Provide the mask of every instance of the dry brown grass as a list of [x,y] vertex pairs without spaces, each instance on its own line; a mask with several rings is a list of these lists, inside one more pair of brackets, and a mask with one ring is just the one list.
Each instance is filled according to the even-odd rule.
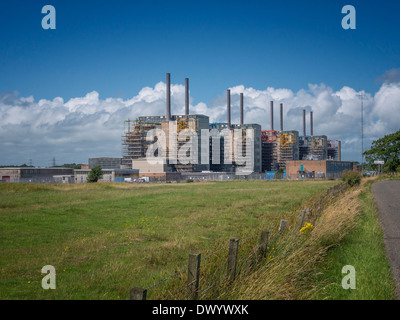
[[273,240],[270,244],[268,253],[261,266],[254,272],[240,276],[234,284],[227,290],[220,294],[219,299],[242,299],[257,300],[268,299],[272,300],[311,299],[320,291],[325,289],[322,285],[316,286],[312,285],[312,281],[306,281],[315,275],[316,266],[323,258],[330,247],[339,244],[342,239],[356,224],[356,218],[360,211],[359,195],[361,191],[361,187],[349,190],[333,202],[329,204],[317,219],[313,230],[307,234],[302,234],[292,226],[292,231],[282,237]]

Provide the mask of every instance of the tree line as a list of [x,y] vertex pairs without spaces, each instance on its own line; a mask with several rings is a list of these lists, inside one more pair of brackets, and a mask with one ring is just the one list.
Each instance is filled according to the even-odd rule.
[[383,167],[384,172],[400,172],[400,130],[394,133],[386,135],[382,138],[379,139],[372,142],[371,148],[363,153],[366,161],[371,168],[375,169],[378,167],[374,163],[374,161],[379,160],[385,161]]

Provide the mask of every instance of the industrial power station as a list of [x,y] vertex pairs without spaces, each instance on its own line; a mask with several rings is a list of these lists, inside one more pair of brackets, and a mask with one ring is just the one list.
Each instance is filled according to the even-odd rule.
[[[274,102],[270,101],[270,130],[262,131],[260,124],[244,124],[244,112],[243,93],[240,94],[240,124],[231,124],[231,92],[227,89],[227,123],[209,123],[209,116],[189,113],[189,79],[185,78],[185,115],[171,115],[171,76],[167,72],[166,79],[166,115],[154,116],[141,116],[134,120],[126,120],[122,140],[122,168],[137,169],[144,175],[156,177],[156,176],[180,173],[186,176],[196,176],[201,177],[213,175],[217,173],[238,174],[242,165],[235,162],[235,132],[241,131],[243,149],[239,152],[244,155],[246,159],[252,161],[252,175],[281,171],[287,172],[290,166],[299,161],[303,161],[294,175],[285,177],[290,179],[307,178],[328,178],[327,167],[333,168],[334,172],[330,173],[333,178],[338,178],[344,170],[352,169],[352,162],[341,162],[341,142],[337,140],[328,140],[326,135],[314,136],[313,131],[313,111],[310,112],[310,135],[306,135],[306,110],[303,110],[303,131],[301,136],[297,130],[283,130],[283,103],[280,104],[280,130],[274,130]],[[186,136],[179,137],[179,134],[184,128],[196,133],[197,161],[186,164],[168,161],[168,157],[172,131],[176,134],[172,140],[178,147],[189,140]],[[165,134],[166,145],[164,155],[167,160],[158,165],[150,165],[146,159],[146,153],[149,147],[154,141],[147,138],[148,131],[160,128]],[[320,170],[307,170],[308,165],[314,167],[318,162]],[[252,133],[252,139],[245,139],[249,128]],[[244,151],[245,144],[251,141],[251,147]],[[233,161],[226,161],[226,153],[230,154]],[[210,135],[201,135],[204,130],[209,131]],[[218,150],[218,157],[212,156]],[[200,159],[209,159],[206,163]],[[204,148],[205,143],[208,147]]]

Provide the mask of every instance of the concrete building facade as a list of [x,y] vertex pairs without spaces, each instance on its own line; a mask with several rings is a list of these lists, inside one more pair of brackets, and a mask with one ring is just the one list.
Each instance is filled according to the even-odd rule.
[[[129,169],[102,169],[103,177],[98,182],[117,182],[132,181],[139,177],[139,170]],[[82,169],[75,169],[74,172],[75,179],[75,183],[86,183],[90,170]]]

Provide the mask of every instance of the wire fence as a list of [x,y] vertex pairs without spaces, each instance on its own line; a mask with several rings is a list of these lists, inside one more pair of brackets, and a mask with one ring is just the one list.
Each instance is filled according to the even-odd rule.
[[[260,232],[241,239],[231,238],[229,242],[216,250],[203,257],[199,254],[193,254],[189,255],[189,264],[185,267],[152,285],[146,288],[135,287],[131,289],[130,300],[146,300],[148,293],[151,300],[159,300],[211,299],[218,298],[220,291],[226,288],[225,284],[230,283],[238,276],[248,274],[260,265],[260,261],[270,259],[278,251],[285,251],[285,244],[279,240],[290,231],[299,231],[304,225],[306,221],[314,224],[320,214],[329,202],[347,189],[348,184],[342,183],[330,188],[321,196],[308,202],[305,209],[301,210],[297,220],[288,225],[288,220],[281,220],[280,223]],[[190,260],[194,258],[198,259],[193,264]]]

